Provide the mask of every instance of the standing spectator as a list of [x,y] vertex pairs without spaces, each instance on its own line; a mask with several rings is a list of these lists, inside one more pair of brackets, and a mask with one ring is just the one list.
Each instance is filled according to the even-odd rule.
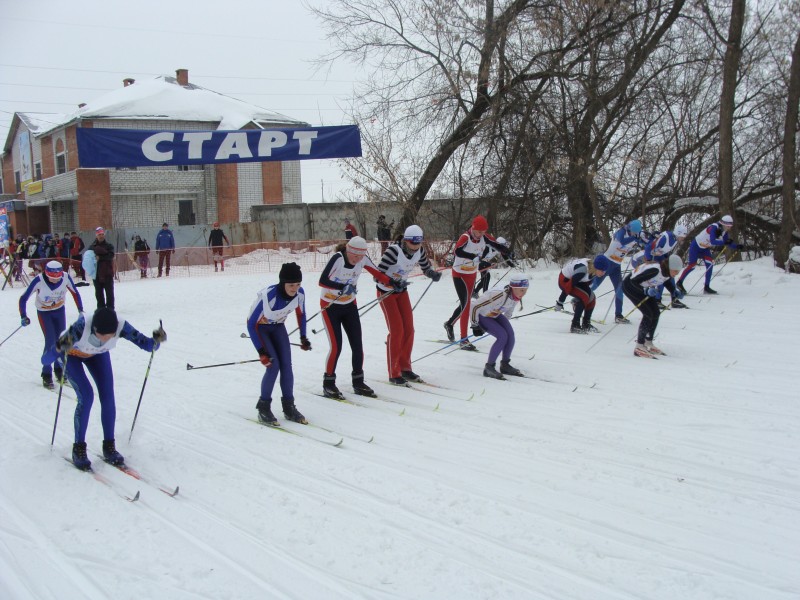
[[94,280],[95,294],[97,302],[97,308],[107,308],[114,310],[115,299],[114,296],[114,246],[105,240],[105,230],[101,227],[97,227],[95,231],[96,238],[90,246],[89,249],[93,251],[97,260],[97,266]]
[[25,255],[28,260],[28,266],[32,271],[32,275],[36,275],[38,270],[38,260],[40,257],[40,245],[33,235],[28,235],[25,251]]
[[76,284],[76,286],[87,285],[86,280],[86,274],[82,266],[82,257],[81,255],[85,248],[85,244],[74,230],[70,235],[70,252],[71,262],[76,274],[80,276],[82,280],[82,284]]
[[391,232],[395,222],[393,221],[387,225],[385,215],[380,215],[377,222],[377,236],[381,246],[381,252],[383,255],[391,241]]
[[25,248],[25,237],[21,234],[17,234],[16,237],[13,250],[15,262],[14,263],[14,269],[15,281],[20,281],[23,267],[22,264]]
[[213,222],[213,228],[209,235],[208,245],[212,250],[212,255],[216,273],[218,270],[218,266],[221,266],[221,270],[224,271],[223,244],[223,240],[226,245],[230,246],[230,242],[221,229],[219,222]]
[[149,266],[149,256],[150,248],[146,240],[144,240],[138,235],[135,236],[134,251],[134,258],[140,270],[140,278],[147,278],[147,270]]
[[168,223],[165,222],[157,235],[155,248],[158,254],[158,277],[161,277],[164,263],[166,260],[166,275],[168,278],[170,271],[170,267],[171,255],[175,253],[175,243],[173,233],[169,228]]
[[345,239],[349,240],[353,237],[359,235],[357,229],[350,222],[349,218],[345,218],[345,228],[344,226]]
[[69,233],[65,232],[63,237],[60,242],[60,245],[58,251],[59,261],[61,262],[65,272],[68,273],[70,265],[70,257],[71,243]]

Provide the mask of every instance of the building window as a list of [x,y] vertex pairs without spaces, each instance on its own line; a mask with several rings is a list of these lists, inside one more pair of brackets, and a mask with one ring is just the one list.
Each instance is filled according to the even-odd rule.
[[20,193],[21,191],[21,185],[20,172],[18,171],[14,171],[15,185],[15,193]]
[[189,165],[178,165],[177,168],[178,171],[189,171]]
[[66,156],[63,152],[56,155],[55,160],[56,174],[61,174],[66,173]]
[[195,225],[195,214],[193,211],[193,200],[178,200],[178,225]]
[[34,180],[39,182],[42,178],[42,167],[41,162],[37,162],[34,166]]

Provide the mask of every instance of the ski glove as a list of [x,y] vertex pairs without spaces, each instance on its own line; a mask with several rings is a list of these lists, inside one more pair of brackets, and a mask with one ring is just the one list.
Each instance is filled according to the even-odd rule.
[[485,261],[480,261],[478,265],[478,267],[480,271],[484,271],[490,267],[490,263]]
[[30,324],[30,320],[27,316],[23,316],[22,318],[21,316],[21,326],[24,327],[29,325]]
[[258,349],[259,359],[262,365],[266,367],[270,367],[272,363],[271,358],[267,352],[264,348]]
[[657,298],[659,290],[657,288],[653,287],[648,287],[645,291],[646,295],[653,298]]
[[406,281],[401,279],[392,279],[391,284],[394,293],[400,293],[405,291],[408,285]]
[[74,344],[74,340],[71,334],[67,331],[62,334],[58,339],[56,345],[56,350],[60,353],[66,353],[72,348]]
[[304,351],[308,351],[312,349],[312,347],[310,341],[307,337],[301,335],[300,339],[301,343],[300,348]]
[[424,274],[433,281],[437,282],[441,279],[442,275],[441,273],[433,269],[428,269]]
[[153,330],[153,340],[159,344],[164,343],[167,339],[167,335],[165,331],[161,325],[158,329]]
[[483,328],[478,325],[473,325],[472,328],[473,335],[476,337],[482,337],[486,333]]
[[353,296],[357,294],[357,289],[355,285],[349,283],[344,286],[341,292],[341,296]]

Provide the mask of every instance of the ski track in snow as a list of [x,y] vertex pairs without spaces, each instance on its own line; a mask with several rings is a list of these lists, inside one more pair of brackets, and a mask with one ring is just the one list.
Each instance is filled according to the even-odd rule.
[[[789,600],[800,596],[796,559],[800,540],[800,410],[797,406],[795,300],[800,292],[800,277],[787,277],[764,260],[728,265],[714,281],[719,296],[688,295],[689,310],[667,310],[660,319],[657,342],[669,355],[652,362],[631,356],[639,312],[604,337],[567,335],[570,319],[550,311],[512,321],[518,339],[512,363],[534,379],[489,380],[481,375],[492,338],[478,341],[481,353],[443,351],[413,364],[415,370],[434,385],[399,389],[386,382],[384,317],[376,310],[363,317],[366,379],[380,398],[356,396],[350,387],[350,355],[347,343],[338,364],[338,385],[352,405],[320,397],[327,338],[311,335],[312,352],[293,351],[296,405],[318,427],[286,426],[304,436],[291,435],[253,423],[263,367],[256,363],[189,372],[184,367],[251,359],[255,354],[251,341],[238,336],[255,292],[278,277],[234,274],[125,282],[116,286],[120,315],[148,334],[162,318],[170,339],[155,356],[132,441],[128,436],[149,355],[123,340],[112,353],[117,403],[117,446],[144,478],[182,489],[174,498],[93,458],[97,471],[112,481],[114,490],[71,468],[60,458],[70,453],[75,393],[64,389],[54,450],[49,445],[57,396],[39,386],[40,329],[27,326],[0,348],[5,390],[0,407],[0,599],[143,598],[190,600],[227,598],[458,599],[581,599],[619,600],[693,598]],[[431,352],[457,299],[449,276],[432,286],[416,311],[415,358]],[[557,298],[556,268],[536,268],[521,314]],[[19,288],[0,293],[0,332],[16,329]],[[94,404],[88,438],[90,456],[100,451],[100,402]],[[305,274],[308,313],[318,311],[316,273]],[[376,297],[366,275],[359,286],[362,306]],[[134,504],[117,497],[116,490],[142,495]],[[608,296],[599,300],[595,320],[607,309]],[[410,286],[412,304],[426,286]],[[282,421],[278,387],[272,405]],[[335,448],[316,440],[339,440],[345,443]],[[68,304],[68,322],[76,317],[74,305]],[[88,307],[95,301],[82,289]]]

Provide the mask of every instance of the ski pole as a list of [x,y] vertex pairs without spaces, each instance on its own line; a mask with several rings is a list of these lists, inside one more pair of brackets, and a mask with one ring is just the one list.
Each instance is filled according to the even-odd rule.
[[[313,315],[306,319],[306,324],[314,318],[327,310],[335,301],[337,299],[342,295],[343,289],[332,302],[323,308],[322,308]],[[294,329],[286,335],[290,336],[301,328],[299,325]],[[313,334],[318,332],[312,329]]]
[[[250,337],[246,332],[245,334],[244,332],[240,334],[240,337],[246,339],[250,339]],[[302,344],[295,343],[291,343],[290,341],[290,345],[300,347],[302,347]]]
[[51,449],[52,449],[56,432],[58,419],[60,410],[60,406],[66,374],[67,360],[68,356],[65,352],[64,359],[62,369],[62,374],[60,380],[59,390],[57,403],[57,407],[54,421],[54,425],[51,440]]
[[[605,333],[594,343],[585,351],[587,353],[594,347],[599,343],[612,331],[620,324],[615,322],[609,330]],[[634,308],[629,311],[624,317],[626,319],[646,301],[650,296],[645,295],[644,299],[637,304]]]
[[541,313],[552,310],[555,308],[555,304],[554,306],[548,307],[544,307],[539,310],[533,311],[522,315],[518,315],[510,318],[511,319],[516,319]]
[[[718,263],[720,259],[724,256],[725,249],[724,246],[715,259],[710,266],[707,266],[705,270],[706,272]],[[704,280],[704,276],[703,278],[696,280],[694,284],[687,290],[687,294],[693,290],[701,280]],[[723,270],[725,266],[724,264],[717,274],[712,276],[711,280]]]
[[362,317],[376,306],[382,302],[385,298],[394,293],[394,290],[389,290],[391,291],[386,292],[360,309],[359,310],[359,315]]
[[8,336],[1,342],[0,341],[0,346],[1,346],[24,326],[21,325],[16,329]]
[[[467,336],[467,337],[457,341],[460,343],[461,342],[467,341],[476,342],[482,340],[490,334],[486,333],[483,335],[478,337],[472,336]],[[460,347],[456,347],[445,354],[448,355],[451,353],[461,349]],[[470,340],[470,338],[471,337],[474,339]]]
[[431,279],[428,285],[425,289],[420,297],[414,305],[411,310],[414,311],[416,307],[428,291],[434,281]]
[[261,358],[257,359],[247,360],[233,362],[221,363],[207,365],[201,366],[194,366],[188,363],[187,362],[186,369],[189,370],[195,370],[227,366],[257,362],[260,362]]
[[153,360],[155,352],[155,345],[151,352],[143,383],[137,405],[130,432],[129,436],[128,443],[130,443],[135,425],[137,419],[143,396],[143,395],[148,378],[150,370]]
[[[430,356],[448,348],[463,341],[465,341],[460,339],[447,344],[438,349],[423,356],[413,360],[412,363],[419,361]],[[463,338],[468,340],[469,336],[467,338]]]

